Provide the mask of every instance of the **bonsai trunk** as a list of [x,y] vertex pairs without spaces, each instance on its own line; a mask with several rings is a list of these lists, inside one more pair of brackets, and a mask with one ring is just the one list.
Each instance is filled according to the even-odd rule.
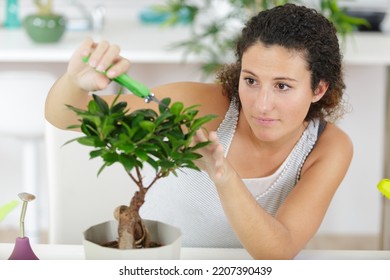
[[116,211],[115,216],[119,223],[118,230],[118,248],[123,249],[142,248],[155,247],[156,243],[152,241],[150,235],[146,226],[139,214],[139,208],[143,205],[146,192],[143,188],[142,190],[136,191],[130,203],[130,206],[126,206],[122,205]]

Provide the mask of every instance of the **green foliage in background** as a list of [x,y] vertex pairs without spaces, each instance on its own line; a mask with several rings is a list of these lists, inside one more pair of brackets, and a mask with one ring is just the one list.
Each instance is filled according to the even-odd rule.
[[[167,0],[165,4],[154,6],[155,11],[169,15],[166,19],[163,25],[168,26],[173,26],[179,24],[184,11],[191,28],[191,34],[190,39],[178,42],[173,45],[173,48],[180,48],[185,50],[185,55],[194,54],[200,57],[203,61],[202,70],[207,75],[214,73],[223,64],[227,62],[232,61],[233,57],[232,51],[235,45],[236,40],[245,22],[251,17],[261,11],[279,5],[283,5],[289,3],[302,4],[301,1],[275,0],[201,0],[197,1],[193,0]],[[361,25],[368,25],[368,22],[364,19],[348,16],[344,9],[340,8],[336,0],[320,0],[319,7],[315,7],[318,11],[328,18],[335,26],[342,40],[345,41],[345,37],[356,29]],[[219,14],[221,10],[223,13]]]
[[43,15],[48,15],[52,14],[52,0],[34,0],[34,4],[35,4],[38,10],[38,14]]
[[0,206],[0,222],[15,208],[18,206],[19,202],[15,200],[4,205]]

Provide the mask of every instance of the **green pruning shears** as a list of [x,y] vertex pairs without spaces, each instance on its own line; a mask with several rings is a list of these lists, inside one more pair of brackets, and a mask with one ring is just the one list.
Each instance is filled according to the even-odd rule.
[[[143,84],[133,79],[128,75],[124,73],[112,79],[114,81],[131,91],[133,94],[139,97],[144,98],[145,103],[149,103],[152,101],[156,102],[160,105],[167,107],[167,106],[154,96],[154,94]],[[82,58],[84,63],[88,63],[89,57],[90,56],[86,56]],[[106,74],[106,71],[104,71],[103,74]]]

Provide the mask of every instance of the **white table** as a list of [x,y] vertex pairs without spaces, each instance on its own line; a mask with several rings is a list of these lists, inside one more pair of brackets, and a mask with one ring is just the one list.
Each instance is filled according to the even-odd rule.
[[[303,250],[294,258],[297,260],[390,260],[390,251],[360,250]],[[252,259],[248,253],[243,249],[211,248],[182,248],[181,255],[181,260],[250,260]],[[36,255],[43,260],[81,260],[85,259],[82,245],[67,245],[35,244],[31,244],[32,247]],[[0,243],[0,260],[6,260],[12,252],[14,244],[10,243]]]

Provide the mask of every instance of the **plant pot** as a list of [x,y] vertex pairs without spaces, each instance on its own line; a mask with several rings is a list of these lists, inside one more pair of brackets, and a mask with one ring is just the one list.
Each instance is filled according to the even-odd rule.
[[149,220],[145,220],[146,225],[151,234],[152,240],[161,244],[163,246],[153,248],[131,249],[125,250],[105,247],[101,245],[118,239],[117,229],[118,225],[118,221],[109,221],[98,224],[87,229],[83,234],[83,242],[86,259],[92,260],[90,259],[136,260],[159,259],[180,259],[181,241],[182,232],[179,229],[170,225],[161,222]]
[[32,14],[25,17],[23,21],[23,25],[28,35],[34,42],[41,43],[54,43],[59,41],[62,37],[64,33],[66,26],[66,21],[64,16],[55,14],[43,15],[36,14]]

